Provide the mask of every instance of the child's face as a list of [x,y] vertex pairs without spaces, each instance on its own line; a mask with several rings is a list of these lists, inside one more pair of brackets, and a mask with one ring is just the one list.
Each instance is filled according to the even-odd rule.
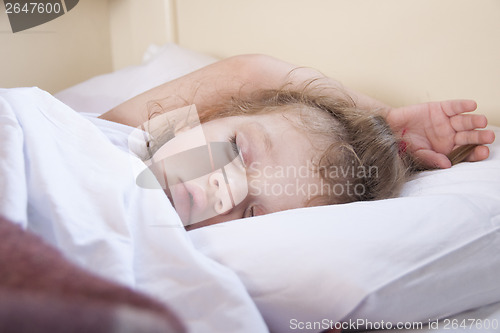
[[[183,160],[175,168],[176,160],[170,160],[163,171],[168,178],[169,189],[165,191],[168,195],[186,228],[190,229],[240,218],[266,214],[289,209],[303,207],[309,199],[317,193],[311,193],[311,189],[317,191],[321,180],[312,172],[312,160],[318,153],[305,133],[296,128],[292,122],[294,115],[276,113],[262,115],[231,117],[213,120],[201,125],[202,131],[196,127],[178,135],[162,148],[162,155],[166,152],[168,156],[183,156]],[[207,145],[200,147],[199,143],[200,133],[204,134]],[[203,165],[213,167],[206,174],[200,173],[197,169],[203,169]],[[220,166],[213,168],[214,163]]]

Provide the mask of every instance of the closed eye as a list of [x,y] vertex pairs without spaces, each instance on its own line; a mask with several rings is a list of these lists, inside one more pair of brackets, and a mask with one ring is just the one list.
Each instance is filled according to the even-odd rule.
[[229,138],[229,141],[232,147],[234,154],[239,157],[240,160],[244,167],[246,167],[245,161],[243,157],[243,154],[238,144],[237,143],[236,135],[234,135]]
[[254,217],[255,215],[255,206],[251,206],[251,207],[246,209],[244,213],[243,218]]
[[236,154],[234,155],[238,155],[240,154],[240,150],[237,144],[236,139],[236,135],[233,135],[233,136],[229,138],[229,142],[231,143],[233,151]]

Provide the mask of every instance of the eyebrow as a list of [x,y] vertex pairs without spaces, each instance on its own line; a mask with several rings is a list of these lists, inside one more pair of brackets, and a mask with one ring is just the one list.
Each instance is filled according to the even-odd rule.
[[258,126],[260,131],[259,131],[262,135],[262,137],[265,147],[266,152],[268,153],[272,150],[273,146],[273,143],[270,137],[269,131],[261,124],[258,122],[254,122],[254,124]]
[[272,150],[273,144],[271,139],[270,138],[269,134],[266,129],[266,132],[263,133],[264,137],[264,143],[266,148],[266,152],[268,153]]
[[[263,141],[265,148],[266,153],[270,153],[273,147],[273,143],[270,137],[269,131],[260,123],[256,121],[252,123],[258,128],[258,132],[262,135],[261,137]],[[264,215],[267,214],[267,209],[264,208],[263,204],[259,205],[261,206],[260,211],[264,211]],[[244,203],[248,197],[247,195],[247,198],[241,203]]]

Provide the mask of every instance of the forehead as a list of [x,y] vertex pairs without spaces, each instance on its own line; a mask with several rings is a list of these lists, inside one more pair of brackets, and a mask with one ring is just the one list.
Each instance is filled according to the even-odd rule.
[[260,140],[264,141],[267,136],[272,143],[266,154],[263,154],[255,165],[250,166],[249,175],[257,176],[249,183],[249,195],[259,193],[257,200],[264,202],[268,212],[273,212],[300,207],[304,207],[309,200],[321,192],[321,180],[314,171],[314,162],[321,152],[317,148],[318,142],[314,143],[305,126],[301,127],[300,118],[294,114],[271,114],[267,115],[257,116],[244,123],[242,131],[261,131],[254,137],[258,146]]
[[297,113],[285,112],[283,113],[274,113],[255,116],[255,120],[250,119],[247,125],[251,129],[260,129],[267,132],[268,138],[272,141],[274,155],[286,158],[290,161],[295,158],[297,162],[309,160],[318,153],[318,146],[321,140],[313,135],[306,125],[301,122],[300,116]]
[[285,111],[284,112],[276,111],[271,113],[243,116],[234,116],[212,120],[202,125],[204,129],[209,131],[224,129],[238,131],[256,131],[263,135],[263,139],[273,139],[273,145],[279,145],[287,142],[280,142],[275,140],[284,137],[291,139],[296,138],[298,142],[302,138],[304,145],[311,144],[309,137],[311,136],[306,127],[301,121],[300,115],[295,112]]

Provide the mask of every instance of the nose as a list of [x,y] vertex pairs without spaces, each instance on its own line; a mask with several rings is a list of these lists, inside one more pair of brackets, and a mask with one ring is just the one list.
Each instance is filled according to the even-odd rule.
[[215,197],[214,208],[215,212],[220,215],[225,213],[229,211],[233,206],[230,193],[229,192],[229,188],[226,183],[222,172],[216,172],[211,174],[209,178],[209,184],[213,191]]

